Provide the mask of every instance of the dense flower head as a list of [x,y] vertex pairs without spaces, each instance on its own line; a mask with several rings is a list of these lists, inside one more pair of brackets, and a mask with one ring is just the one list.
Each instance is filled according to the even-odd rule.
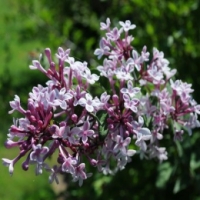
[[[45,68],[39,60],[33,60],[30,69],[37,69],[49,78],[45,86],[40,85],[33,87],[28,99],[26,108],[21,107],[20,97],[16,95],[10,103],[11,109],[10,114],[16,111],[21,113],[23,117],[15,119],[9,130],[8,138],[5,144],[6,148],[19,147],[19,155],[12,160],[3,158],[3,164],[9,168],[10,175],[14,170],[14,166],[20,158],[27,156],[22,165],[23,170],[28,170],[30,164],[36,165],[36,175],[42,174],[44,170],[50,172],[49,181],[58,183],[57,173],[67,173],[71,174],[73,181],[78,181],[80,186],[92,174],[87,172],[87,165],[92,165],[105,174],[114,173],[125,168],[126,164],[131,161],[131,157],[137,154],[145,158],[157,158],[160,162],[167,159],[167,148],[160,146],[160,142],[164,137],[164,130],[172,130],[174,140],[181,140],[185,128],[191,136],[193,128],[200,126],[198,119],[200,112],[200,107],[192,97],[193,90],[190,84],[175,79],[176,70],[169,67],[169,61],[164,58],[164,53],[153,47],[152,56],[145,45],[139,53],[131,44],[134,38],[129,32],[137,27],[129,21],[119,22],[119,27],[110,28],[111,22],[108,18],[105,23],[101,23],[101,30],[105,32],[105,36],[100,41],[100,46],[94,52],[98,59],[102,59],[102,64],[96,67],[100,74],[95,74],[89,67],[87,62],[81,62],[70,56],[70,49],[65,50],[59,46],[56,56],[58,62],[54,61],[49,48],[45,49],[45,54],[49,67]],[[102,78],[107,79],[109,87],[102,86],[103,93],[96,97],[90,86],[99,87],[97,82],[101,83]],[[57,154],[57,164],[49,167],[48,160],[53,154]]]

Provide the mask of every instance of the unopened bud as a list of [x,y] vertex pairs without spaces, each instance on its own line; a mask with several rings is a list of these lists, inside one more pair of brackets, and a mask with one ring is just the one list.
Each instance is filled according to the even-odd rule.
[[96,166],[97,165],[97,161],[95,159],[91,159],[90,161],[91,165]]
[[108,113],[111,115],[113,115],[114,111],[115,110],[111,107],[109,108],[108,109]]
[[29,158],[27,158],[22,164],[22,166],[23,170],[27,171],[29,168]]
[[112,99],[114,103],[115,106],[118,106],[119,104],[119,98],[115,93],[112,97]]
[[71,120],[75,123],[77,123],[78,116],[75,114],[74,113],[71,117]]
[[49,62],[50,64],[52,60],[51,57],[51,50],[48,48],[45,49],[45,54]]

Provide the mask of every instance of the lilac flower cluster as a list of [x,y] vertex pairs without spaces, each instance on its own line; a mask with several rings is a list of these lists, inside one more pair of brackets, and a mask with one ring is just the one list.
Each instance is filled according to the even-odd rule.
[[[151,58],[145,45],[139,54],[130,43],[135,39],[128,32],[137,27],[129,21],[119,22],[120,28],[110,28],[110,19],[106,19],[106,23],[101,23],[101,30],[105,31],[105,36],[100,41],[100,47],[93,52],[99,59],[104,57],[103,64],[97,67],[99,75],[92,73],[86,62],[80,62],[71,57],[69,49],[63,50],[60,46],[56,55],[58,62],[54,62],[49,48],[45,49],[45,54],[50,68],[45,69],[38,60],[34,60],[29,68],[39,70],[49,78],[45,86],[39,85],[30,91],[26,110],[22,108],[19,98],[16,94],[14,100],[9,103],[12,109],[9,113],[16,111],[20,112],[24,117],[15,120],[9,131],[8,138],[4,145],[8,148],[19,147],[20,152],[18,156],[12,160],[3,158],[3,164],[9,168],[9,173],[13,173],[15,163],[26,155],[26,160],[22,164],[23,170],[28,170],[30,164],[36,164],[36,174],[42,174],[43,170],[50,172],[49,180],[58,182],[56,174],[65,172],[71,174],[73,181],[78,181],[80,186],[92,174],[86,172],[87,165],[92,165],[105,174],[112,174],[125,168],[126,164],[131,161],[131,157],[136,153],[145,158],[156,158],[160,161],[167,160],[167,152],[165,147],[160,146],[159,141],[163,139],[166,128],[173,133],[175,140],[181,140],[185,128],[191,136],[193,128],[200,126],[197,116],[200,112],[200,106],[193,99],[191,95],[193,91],[191,84],[185,83],[180,80],[172,80],[177,70],[168,68],[169,63],[163,53],[154,48]],[[90,87],[103,78],[107,78],[110,85],[99,97],[93,96]],[[57,164],[52,167],[46,162],[52,154],[57,154]]]

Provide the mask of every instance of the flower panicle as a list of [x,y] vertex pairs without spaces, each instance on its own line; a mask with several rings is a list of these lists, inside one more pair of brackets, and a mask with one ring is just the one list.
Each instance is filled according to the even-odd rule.
[[[191,136],[193,128],[200,126],[198,119],[200,112],[200,107],[192,97],[193,90],[190,84],[175,79],[176,70],[169,67],[169,61],[164,57],[164,53],[154,48],[151,57],[145,45],[139,54],[132,45],[134,38],[129,32],[137,27],[129,21],[119,22],[119,27],[111,28],[111,22],[108,17],[105,23],[101,23],[101,30],[105,32],[105,36],[100,41],[100,46],[94,52],[98,59],[102,59],[102,65],[96,67],[100,74],[94,74],[86,62],[76,61],[70,54],[70,49],[65,50],[59,46],[56,54],[57,62],[54,61],[49,48],[44,49],[49,67],[44,67],[40,60],[34,60],[29,69],[38,69],[50,79],[46,82],[46,86],[39,85],[34,87],[29,94],[26,109],[21,106],[20,99],[17,95],[10,103],[12,109],[9,113],[16,111],[20,112],[24,117],[15,119],[9,130],[8,138],[5,144],[6,148],[18,147],[20,151],[19,155],[12,160],[3,158],[3,164],[9,168],[10,175],[14,170],[14,166],[20,158],[27,156],[21,167],[27,171],[30,164],[34,164],[36,176],[42,174],[44,170],[50,173],[49,180],[51,184],[54,180],[58,183],[57,173],[70,173],[73,181],[78,181],[81,187],[84,180],[93,175],[86,172],[87,165],[91,165],[104,174],[112,174],[125,168],[127,164],[135,154],[140,154],[140,158],[156,158],[161,162],[167,159],[167,148],[160,146],[160,142],[164,137],[164,130],[171,128],[174,134],[173,140],[182,140],[185,128]],[[52,168],[48,163],[48,159],[52,154],[57,154],[57,162]],[[100,96],[94,96],[94,87],[98,88],[101,83],[104,90]],[[107,79],[110,87],[104,85],[102,78]]]

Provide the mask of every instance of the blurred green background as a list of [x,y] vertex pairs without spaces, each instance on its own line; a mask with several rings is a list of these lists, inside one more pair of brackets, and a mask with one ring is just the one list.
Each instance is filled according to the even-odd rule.
[[[105,21],[108,16],[111,20],[113,25],[119,21],[130,20],[138,26],[132,33],[135,38],[134,47],[140,52],[145,44],[151,53],[153,46],[165,53],[165,57],[170,61],[171,67],[178,69],[177,79],[192,83],[195,90],[194,97],[199,103],[200,101],[200,19],[200,0],[161,0],[115,0],[111,1],[107,0],[56,0],[0,0],[0,103],[1,107],[0,112],[0,153],[1,157],[14,158],[17,154],[16,149],[8,150],[3,146],[9,127],[12,123],[12,116],[7,114],[10,109],[9,103],[17,93],[21,98],[24,105],[28,94],[33,86],[39,84],[44,84],[46,80],[40,72],[28,70],[32,59],[37,59],[46,47],[50,47],[54,54],[58,47],[71,48],[71,55],[80,60],[89,62],[90,66],[94,67],[99,64],[92,52],[99,46],[99,40],[102,34],[99,30],[100,21]],[[48,173],[36,178],[33,167],[25,173],[18,162],[15,168],[14,174],[11,178],[7,168],[0,165],[0,199],[5,200],[13,199],[17,200],[70,199],[92,200],[99,199],[113,200],[119,199],[142,200],[167,199],[200,200],[200,129],[194,131],[193,136],[184,135],[183,143],[174,142],[168,133],[162,145],[166,146],[169,153],[169,160],[160,164],[154,160],[140,160],[137,156],[133,157],[133,161],[127,165],[126,169],[113,176],[105,176],[92,169],[94,175],[85,182],[80,189],[77,183],[72,183],[70,177],[64,176],[64,183],[57,187],[48,184]]]

